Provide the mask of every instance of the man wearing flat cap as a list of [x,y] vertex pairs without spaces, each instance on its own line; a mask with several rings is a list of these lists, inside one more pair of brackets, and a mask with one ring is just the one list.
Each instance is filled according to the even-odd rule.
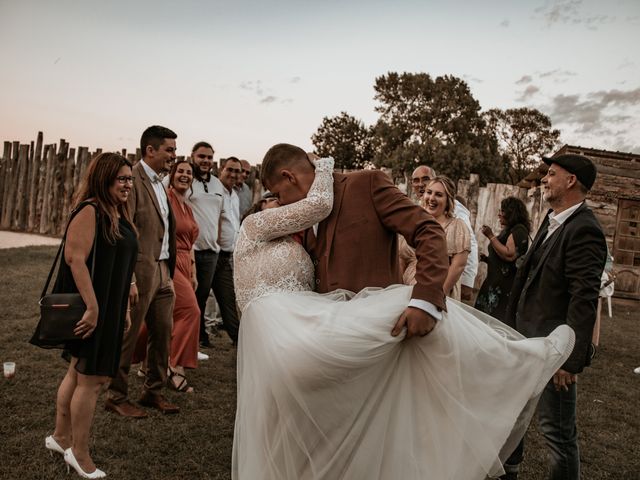
[[[551,207],[540,228],[516,275],[506,322],[527,337],[547,336],[558,325],[567,324],[574,329],[576,336],[575,348],[566,362],[555,374],[543,392],[538,405],[539,427],[552,454],[548,478],[555,480],[580,480],[580,463],[577,439],[576,416],[577,375],[589,364],[593,352],[591,342],[595,319],[601,277],[607,254],[605,238],[599,223],[584,201],[596,178],[596,169],[592,161],[582,155],[566,154],[542,160],[550,167],[542,181],[545,199]],[[517,478],[518,465],[524,459],[522,442],[505,464],[506,475],[502,478],[512,480]]]

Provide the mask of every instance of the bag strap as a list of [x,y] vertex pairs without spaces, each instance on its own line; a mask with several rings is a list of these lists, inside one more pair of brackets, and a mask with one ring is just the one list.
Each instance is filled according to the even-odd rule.
[[91,202],[82,202],[73,213],[66,227],[64,235],[48,276],[45,285],[41,294],[41,298],[45,296],[57,264],[64,247],[69,226],[72,220],[84,205],[91,205],[94,207],[96,220],[94,238],[92,250],[92,259],[90,273],[90,277],[93,284],[93,277],[95,265],[96,249],[98,233],[98,220],[99,220],[97,207],[98,206]]

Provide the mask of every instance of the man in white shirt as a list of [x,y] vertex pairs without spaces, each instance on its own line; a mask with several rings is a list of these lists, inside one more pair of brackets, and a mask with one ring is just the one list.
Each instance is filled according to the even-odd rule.
[[205,313],[207,301],[210,292],[214,284],[214,278],[220,250],[219,239],[221,215],[222,214],[225,188],[218,178],[212,175],[214,149],[208,142],[200,141],[193,146],[191,156],[194,173],[191,195],[186,196],[187,201],[191,207],[196,221],[199,227],[199,235],[194,245],[196,274],[197,280],[196,298],[201,312],[200,321],[200,346],[205,347],[212,347],[205,326]]
[[138,403],[142,405],[158,409],[163,413],[179,413],[179,407],[168,402],[161,393],[166,382],[173,320],[173,309],[175,297],[172,279],[176,261],[175,220],[160,176],[168,171],[176,156],[176,133],[164,127],[152,126],[144,131],[141,138],[141,149],[143,157],[133,168],[133,187],[127,202],[138,234],[139,251],[133,280],[130,287],[131,327],[124,337],[118,374],[111,381],[105,406],[107,410],[126,417],[137,418],[147,417],[146,413],[131,402],[128,396],[128,378],[132,357],[142,322],[146,323],[149,333],[147,349],[147,365],[144,392]]
[[[478,245],[476,237],[470,222],[470,211],[456,198],[455,203],[454,216],[463,220],[469,231],[471,243],[471,250],[468,256],[466,265],[461,277],[461,299],[468,302],[473,301],[473,295],[475,279],[477,274],[479,257],[478,254]],[[415,202],[420,203],[425,191],[426,186],[430,180],[436,176],[435,170],[427,165],[421,165],[416,168],[412,175],[412,186]]]
[[234,157],[230,157],[221,161],[221,169],[219,173],[219,178],[223,186],[223,206],[221,218],[219,240],[220,250],[213,282],[213,291],[219,306],[224,328],[235,345],[238,339],[239,321],[233,279],[233,253],[240,226],[240,215],[239,198],[234,188],[242,171],[241,161]]
[[241,219],[247,211],[252,206],[253,194],[253,190],[246,182],[250,174],[251,166],[247,160],[240,160],[242,168],[242,173],[238,177],[237,183],[234,187],[239,198],[240,215]]

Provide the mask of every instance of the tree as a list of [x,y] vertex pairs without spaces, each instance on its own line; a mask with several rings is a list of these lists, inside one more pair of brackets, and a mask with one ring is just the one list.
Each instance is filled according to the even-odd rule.
[[470,173],[478,173],[483,183],[489,181],[500,181],[505,178],[504,161],[498,152],[496,138],[487,134],[485,122],[480,114],[480,106],[463,80],[449,75],[433,78],[427,73],[399,73],[391,72],[375,79],[375,98],[379,103],[375,110],[380,113],[380,118],[374,127],[375,163],[392,167],[396,175],[408,176],[418,164],[428,164],[438,172],[449,176],[455,180],[468,177]]
[[521,180],[537,166],[544,155],[548,154],[557,145],[560,133],[558,129],[552,129],[551,121],[549,117],[536,109],[524,107],[504,110],[498,109],[492,109],[484,113],[484,117],[487,123],[488,133],[493,134],[497,141],[499,150],[508,160],[510,165],[509,174],[511,182],[515,184]]
[[349,169],[361,168],[371,163],[373,156],[370,134],[370,130],[366,128],[363,122],[343,111],[336,117],[324,117],[321,124],[311,138],[317,154],[322,157],[334,157],[336,168]]

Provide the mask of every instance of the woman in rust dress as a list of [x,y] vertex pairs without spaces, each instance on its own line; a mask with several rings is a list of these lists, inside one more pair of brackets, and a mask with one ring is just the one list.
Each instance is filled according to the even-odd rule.
[[[169,184],[168,196],[176,221],[176,246],[177,250],[176,267],[173,279],[175,294],[175,303],[173,317],[173,325],[168,377],[168,386],[180,392],[191,393],[194,389],[186,383],[185,370],[196,368],[199,342],[199,332],[200,312],[195,295],[196,279],[193,245],[198,235],[199,230],[191,209],[185,199],[189,195],[193,177],[191,164],[186,161],[178,161],[172,167],[168,176]],[[146,355],[147,335],[146,326],[143,324],[139,335],[134,362],[143,360]]]

